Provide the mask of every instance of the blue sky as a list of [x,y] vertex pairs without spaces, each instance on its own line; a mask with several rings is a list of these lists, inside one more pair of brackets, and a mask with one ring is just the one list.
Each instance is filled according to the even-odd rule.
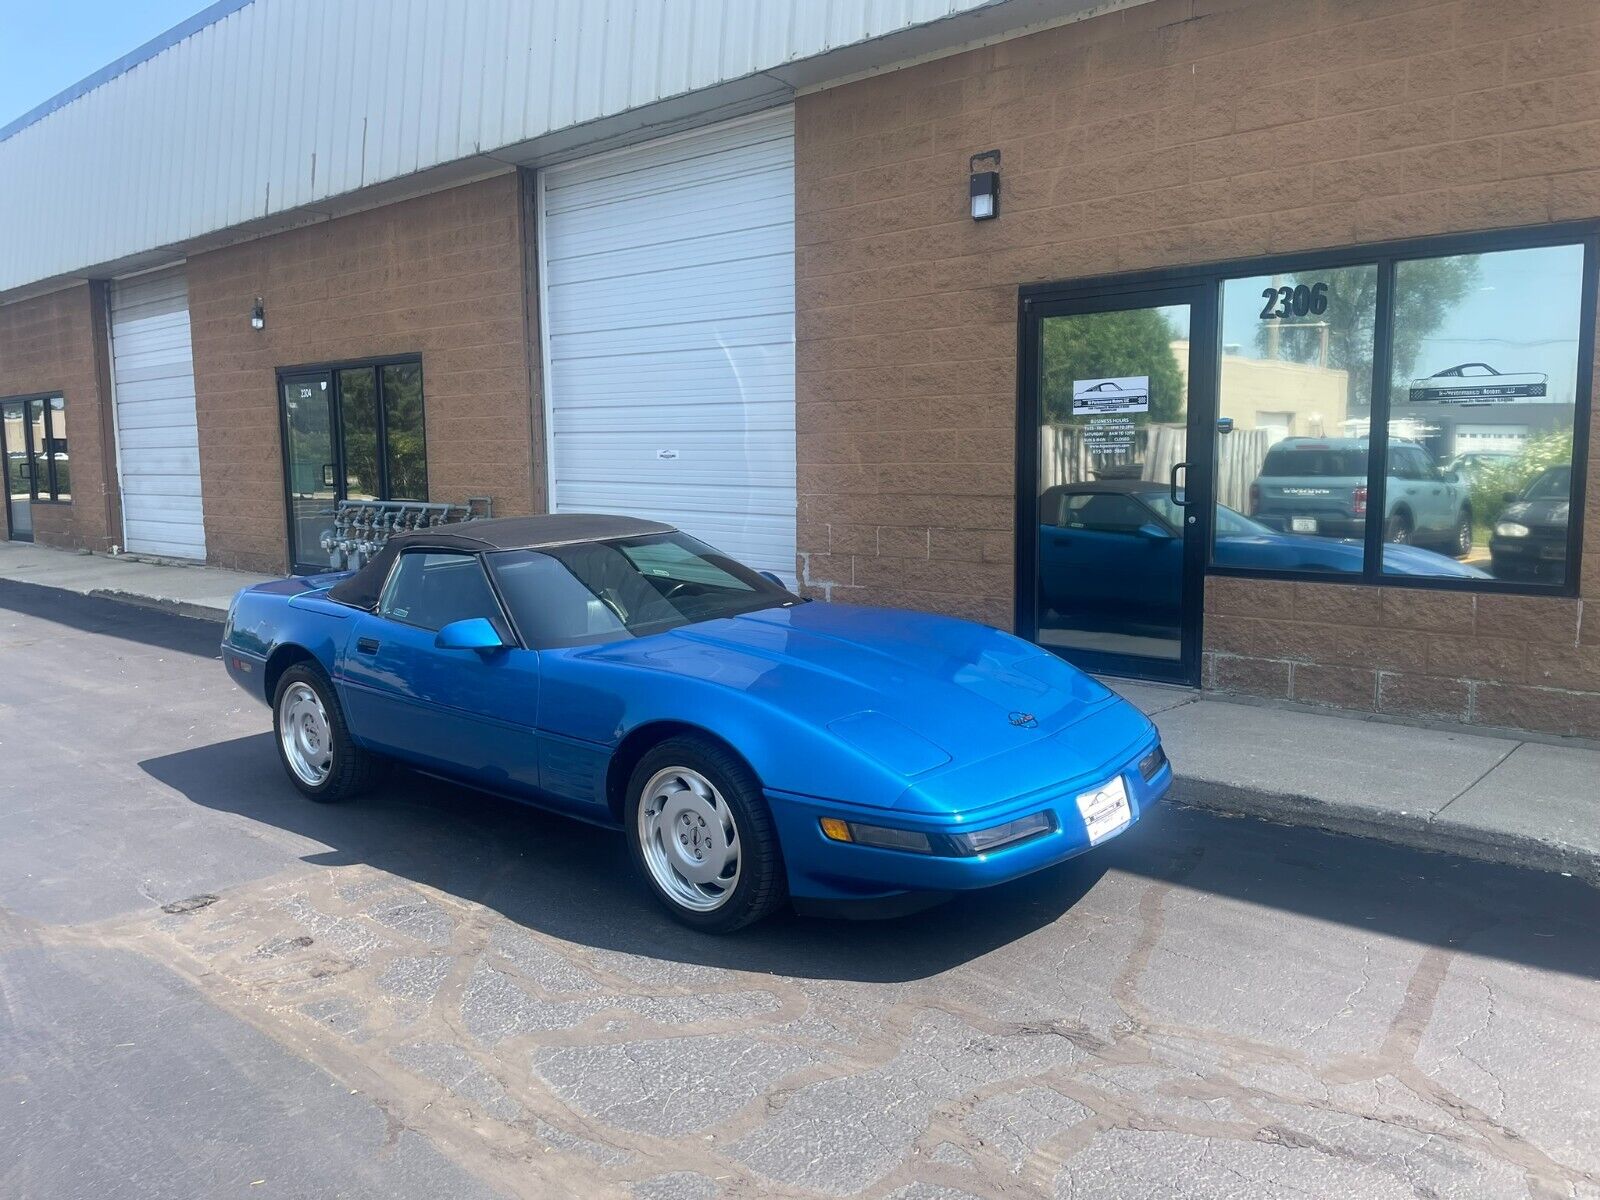
[[11,120],[201,10],[210,0],[0,0],[0,126]]

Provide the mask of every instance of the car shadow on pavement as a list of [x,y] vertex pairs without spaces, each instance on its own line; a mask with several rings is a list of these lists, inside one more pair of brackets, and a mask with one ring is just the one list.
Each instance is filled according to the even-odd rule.
[[1107,865],[1101,855],[1087,855],[1007,885],[955,898],[932,909],[884,920],[845,921],[800,916],[788,911],[728,937],[707,936],[681,927],[660,911],[632,867],[621,835],[523,804],[397,769],[372,793],[346,805],[320,805],[302,798],[285,778],[269,733],[208,745],[141,762],[141,770],[203,807],[236,814],[324,845],[328,850],[301,852],[305,862],[329,866],[363,864],[485,906],[530,929],[592,947],[713,967],[862,982],[900,982],[928,977],[981,956],[1059,918],[1098,881]]
[[47,621],[77,632],[104,635],[157,648],[206,658],[218,658],[222,629],[220,622],[194,618],[156,608],[7,579],[0,579],[0,610]]
[[284,777],[269,733],[209,745],[143,761],[142,770],[199,805],[272,826],[328,848],[303,851],[304,862],[332,866],[363,864],[490,908],[522,926],[582,945],[673,961],[807,978],[893,983],[925,978],[987,954],[1060,919],[1110,870],[1254,906],[1589,978],[1600,977],[1600,890],[1560,876],[1417,851],[1375,841],[1161,805],[1130,831],[1087,855],[1006,885],[959,896],[937,907],[891,920],[848,922],[784,914],[727,938],[687,931],[662,914],[634,873],[621,836],[535,808],[397,769],[375,792],[349,805],[319,805],[301,798]]

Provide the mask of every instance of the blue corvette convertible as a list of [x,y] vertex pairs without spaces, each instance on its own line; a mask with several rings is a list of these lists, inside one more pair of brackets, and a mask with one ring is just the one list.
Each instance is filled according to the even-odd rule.
[[1170,787],[1171,773],[1151,722],[1097,682],[1037,647],[991,628],[932,615],[809,602],[667,525],[619,517],[569,514],[479,521],[396,536],[360,571],[263,583],[236,596],[226,624],[221,656],[234,680],[273,708],[276,747],[292,783],[314,801],[340,801],[370,787],[386,760],[624,830],[633,859],[656,896],[681,921],[704,930],[727,931],[760,919],[789,898],[818,903],[876,899],[904,907],[921,895],[988,886],[1060,862],[1124,830]]

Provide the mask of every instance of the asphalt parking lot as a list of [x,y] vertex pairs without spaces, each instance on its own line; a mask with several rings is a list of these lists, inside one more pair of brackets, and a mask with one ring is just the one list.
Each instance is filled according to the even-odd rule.
[[265,711],[231,686],[214,657],[217,626],[0,581],[0,1195],[42,1200],[179,1197],[890,1196],[934,1200],[963,1197],[1600,1197],[1600,893],[1576,881],[1262,823],[1167,808],[1093,855],[1006,887],[891,923],[845,923],[785,916],[731,939],[682,931],[651,907],[618,839],[532,810],[403,774],[360,804],[326,808],[303,801],[281,777]]

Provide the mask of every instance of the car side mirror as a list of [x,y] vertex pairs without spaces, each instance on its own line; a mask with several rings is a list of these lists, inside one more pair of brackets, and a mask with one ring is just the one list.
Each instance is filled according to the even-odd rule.
[[436,648],[446,650],[468,650],[486,653],[506,648],[506,643],[497,629],[487,618],[477,617],[457,621],[447,624],[438,631],[434,643]]
[[1153,541],[1173,541],[1173,536],[1160,525],[1154,522],[1148,522],[1135,529],[1135,535],[1143,539]]
[[1458,471],[1453,470],[1443,473],[1443,481],[1452,484],[1459,484],[1461,481],[1461,476]]

